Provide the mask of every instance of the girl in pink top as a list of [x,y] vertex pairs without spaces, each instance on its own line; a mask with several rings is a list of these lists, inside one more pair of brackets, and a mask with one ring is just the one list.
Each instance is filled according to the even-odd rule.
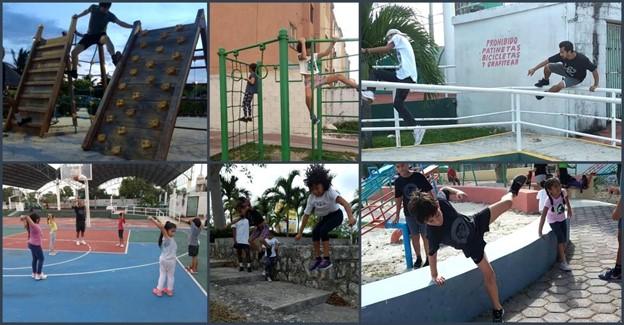
[[30,249],[32,256],[32,277],[37,281],[46,279],[47,277],[42,271],[44,259],[44,256],[42,248],[42,232],[39,224],[40,218],[37,214],[33,213],[30,216],[24,215],[20,216],[20,220],[24,221],[28,236],[28,248]]
[[564,271],[572,271],[566,260],[565,250],[568,239],[568,219],[572,217],[572,210],[567,193],[561,186],[560,181],[556,178],[552,178],[545,181],[544,186],[548,197],[545,202],[542,212],[538,231],[540,238],[542,235],[542,231],[545,219],[547,220],[551,228],[557,239],[558,244],[559,268]]

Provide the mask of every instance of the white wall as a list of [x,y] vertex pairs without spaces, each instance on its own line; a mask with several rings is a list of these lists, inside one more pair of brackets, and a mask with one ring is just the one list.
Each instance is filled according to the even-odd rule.
[[[552,55],[558,52],[558,42],[565,40],[571,40],[580,52],[592,59],[592,35],[595,28],[598,35],[598,69],[600,73],[600,85],[605,86],[605,62],[606,24],[604,20],[593,21],[593,7],[577,7],[574,3],[554,4],[525,3],[506,6],[454,17],[456,60],[456,76],[459,85],[486,87],[517,86],[532,86],[544,73],[540,70],[532,77],[527,76],[527,70]],[[551,112],[565,112],[604,116],[606,112],[606,104],[591,103],[561,99],[546,98],[539,102],[533,97],[521,96],[521,106],[523,110],[535,110]],[[463,116],[505,110],[510,108],[510,95],[474,93],[458,95],[458,115]],[[489,66],[482,61],[484,49],[488,47],[488,40],[510,38],[515,40],[517,61],[507,62],[507,65]],[[593,121],[585,119],[574,120],[567,118],[524,114],[523,119],[537,123],[575,130],[587,129]],[[619,4],[605,5],[599,16],[619,20],[621,8]],[[486,118],[479,118],[479,121],[496,121],[509,120],[509,115]],[[578,88],[588,89],[593,81],[590,71],[586,79]],[[552,85],[560,80],[554,73],[550,79]],[[466,123],[476,122],[474,119],[462,121]],[[508,54],[513,48],[509,47],[504,49]],[[550,133],[541,128],[538,133]]]
[[191,192],[185,196],[179,195],[171,195],[169,199],[169,216],[173,217],[178,216],[185,216],[187,211],[188,197],[199,197],[198,202],[198,207],[197,214],[200,215],[207,216],[208,211],[207,204],[208,201],[207,192]]

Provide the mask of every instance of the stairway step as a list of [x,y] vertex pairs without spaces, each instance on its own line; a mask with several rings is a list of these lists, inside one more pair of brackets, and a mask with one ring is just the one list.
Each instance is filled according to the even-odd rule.
[[52,80],[42,80],[40,81],[28,81],[23,84],[26,86],[43,86],[54,85],[56,81]]
[[210,268],[229,267],[234,267],[235,265],[231,260],[215,259],[210,259]]
[[46,61],[59,60],[60,62],[61,57],[56,55],[45,55],[47,56],[43,56],[31,59],[31,62],[39,62]]
[[21,99],[48,99],[50,98],[50,94],[32,93],[30,94],[22,94]]
[[38,51],[45,50],[53,48],[65,47],[65,42],[50,42],[43,45],[37,46],[36,50]]
[[264,281],[264,277],[262,276],[261,272],[255,271],[250,273],[246,271],[240,272],[237,267],[217,267],[215,268],[210,268],[210,281],[216,284],[225,286],[230,285],[246,284],[255,282]]
[[30,106],[26,106],[24,107],[19,107],[18,110],[19,112],[23,112],[38,113],[43,114],[47,112],[47,107],[38,107]]
[[29,73],[45,73],[56,72],[60,69],[57,67],[55,68],[46,68],[34,69],[27,72]]
[[265,281],[260,282],[241,284],[227,286],[226,290],[234,293],[240,296],[245,296],[254,303],[271,309],[277,311],[289,314],[308,309],[313,306],[324,304],[332,293],[332,292],[311,288],[287,282],[279,281],[269,282]]

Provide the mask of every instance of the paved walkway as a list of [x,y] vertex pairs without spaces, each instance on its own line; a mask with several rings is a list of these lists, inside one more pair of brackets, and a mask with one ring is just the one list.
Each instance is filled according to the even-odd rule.
[[[7,132],[3,138],[3,161],[44,161],[48,162],[63,161],[100,161],[123,160],[117,157],[104,155],[94,151],[84,151],[81,146],[90,126],[90,121],[86,118],[78,119],[77,133],[74,133],[74,128],[71,124],[71,118],[60,118],[59,123],[51,127],[49,133],[43,138],[21,133]],[[206,161],[208,152],[207,143],[207,119],[199,117],[179,117],[176,121],[176,126],[174,130],[167,160],[172,161]],[[185,129],[187,128],[203,129],[204,131]]]
[[[432,144],[425,145],[368,149],[362,149],[362,161],[394,161],[398,159],[406,161],[453,161],[477,159],[499,155],[517,154],[515,134],[509,132],[498,135],[450,143]],[[560,161],[610,161],[619,162],[621,158],[621,146],[613,147],[580,139],[534,134],[525,131],[522,135],[523,153],[547,160]]]
[[[587,202],[581,202],[573,208],[574,214],[571,220],[570,241],[567,252],[572,272],[562,272],[555,266],[532,285],[503,303],[506,311],[505,322],[621,322],[621,303],[622,287],[621,282],[606,282],[598,278],[598,274],[609,267],[613,267],[617,248],[617,223],[610,218],[614,207],[597,204],[587,204]],[[489,313],[479,316],[475,321],[490,321],[491,317]]]

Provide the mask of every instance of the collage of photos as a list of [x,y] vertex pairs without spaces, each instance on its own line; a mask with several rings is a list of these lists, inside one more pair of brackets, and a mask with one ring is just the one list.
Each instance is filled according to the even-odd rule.
[[622,97],[622,2],[613,2],[253,2],[196,1],[150,3],[137,0],[130,2],[2,2],[2,131],[0,169],[2,187],[1,324],[57,323],[150,324],[296,323],[303,324],[512,323],[622,323],[622,315]]

